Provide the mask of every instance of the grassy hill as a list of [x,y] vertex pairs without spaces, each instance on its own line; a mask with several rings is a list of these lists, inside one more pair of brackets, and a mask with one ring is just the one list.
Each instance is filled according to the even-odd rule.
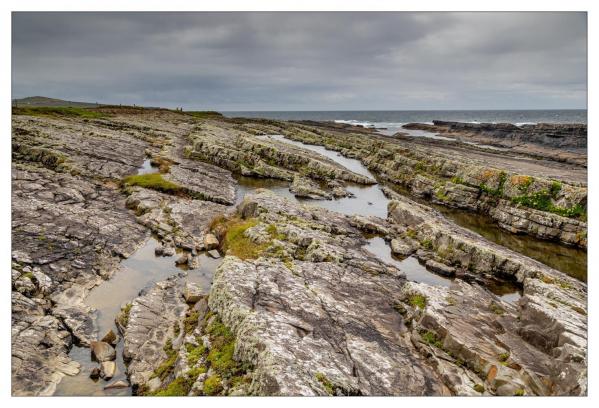
[[13,106],[24,107],[77,107],[81,108],[88,107],[96,107],[101,105],[94,103],[82,102],[68,101],[59,99],[51,98],[40,96],[33,96],[20,99],[14,99],[12,103]]

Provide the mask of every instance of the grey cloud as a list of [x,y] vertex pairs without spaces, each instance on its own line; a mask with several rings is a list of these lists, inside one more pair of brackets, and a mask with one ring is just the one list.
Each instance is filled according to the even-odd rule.
[[13,97],[43,95],[68,99],[167,106],[183,106],[188,109],[251,110],[438,109],[586,108],[587,19],[585,13],[370,13],[14,13],[12,21]]

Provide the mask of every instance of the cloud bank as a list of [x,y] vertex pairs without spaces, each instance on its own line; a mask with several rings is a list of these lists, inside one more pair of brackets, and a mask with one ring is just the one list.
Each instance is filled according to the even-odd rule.
[[310,13],[264,12],[244,13],[12,13],[12,90],[14,98],[39,95],[82,101],[223,110],[333,110],[514,109],[586,108],[587,82],[587,13],[543,12],[511,13],[412,13],[400,12]]

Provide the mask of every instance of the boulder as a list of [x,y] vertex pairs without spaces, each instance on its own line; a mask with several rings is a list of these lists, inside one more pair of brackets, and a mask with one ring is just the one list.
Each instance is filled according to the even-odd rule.
[[116,373],[116,368],[117,370],[116,363],[113,361],[105,361],[101,363],[100,373],[100,377],[101,377],[106,380],[113,378]]
[[204,240],[204,246],[206,250],[210,250],[217,249],[219,246],[219,242],[217,238],[214,234],[210,233],[209,233],[205,235]]
[[201,290],[196,284],[189,282],[187,282],[185,286],[184,292],[183,295],[184,298],[187,303],[195,303],[199,301],[203,296],[203,294]]
[[99,362],[115,360],[116,356],[115,349],[108,343],[101,341],[92,341],[90,345],[92,356],[92,358]]
[[175,261],[176,265],[184,265],[188,263],[189,254],[185,253],[184,253]]
[[211,250],[207,252],[209,256],[215,259],[217,259],[221,257],[219,252],[216,250]]

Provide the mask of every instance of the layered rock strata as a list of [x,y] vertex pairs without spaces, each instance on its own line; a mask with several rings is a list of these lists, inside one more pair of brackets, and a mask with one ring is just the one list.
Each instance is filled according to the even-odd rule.
[[[558,272],[459,229],[414,203],[391,203],[390,222],[372,217],[367,220],[334,213],[323,209],[298,205],[267,191],[259,191],[239,205],[238,214],[246,227],[242,237],[247,247],[256,246],[261,250],[249,258],[239,258],[233,245],[216,273],[207,304],[235,337],[234,360],[252,368],[244,373],[247,383],[244,393],[265,395],[481,395],[585,395],[586,388],[586,286]],[[401,271],[382,262],[364,249],[363,233],[375,231],[389,239],[412,240],[416,251],[440,264],[458,268],[457,259],[468,260],[464,273],[448,289],[406,281]],[[486,289],[483,282],[472,277],[486,273],[503,277],[511,273],[523,286],[523,297],[516,303],[508,303]]]
[[[554,162],[533,160],[525,161],[503,155],[486,153],[482,155],[472,151],[375,136],[368,137],[297,124],[285,124],[272,121],[267,124],[254,124],[250,127],[256,132],[261,128],[265,132],[274,132],[283,134],[291,139],[311,144],[320,144],[345,156],[359,159],[381,179],[408,191],[414,195],[431,201],[437,204],[490,214],[499,226],[512,232],[523,233],[584,248],[587,244],[586,205],[587,198],[586,171],[582,172]],[[521,174],[522,169],[530,173]]]

